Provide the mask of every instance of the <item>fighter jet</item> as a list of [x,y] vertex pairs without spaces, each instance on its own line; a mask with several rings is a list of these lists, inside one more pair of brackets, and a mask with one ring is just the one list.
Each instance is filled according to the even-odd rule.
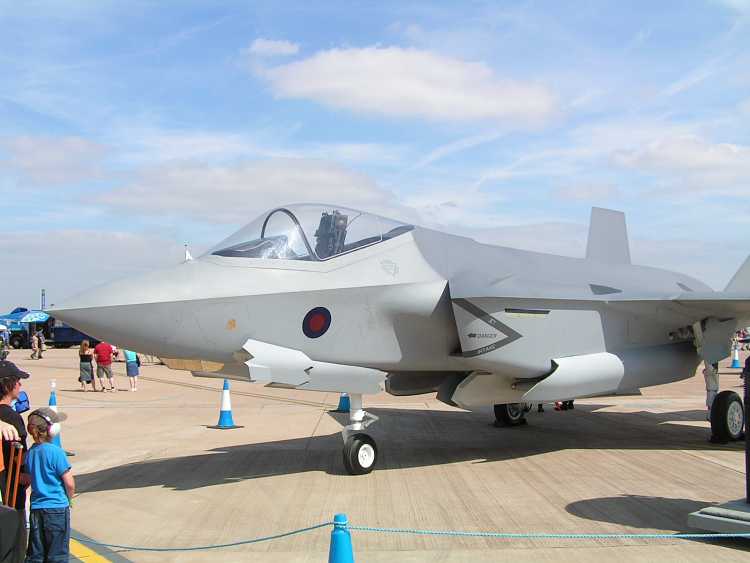
[[[303,390],[349,393],[351,403],[350,422],[342,431],[344,465],[350,474],[367,474],[377,465],[378,447],[366,429],[378,419],[364,410],[362,397],[383,389],[396,396],[435,392],[444,403],[470,410],[493,405],[497,420],[509,426],[522,424],[530,404],[624,393],[689,378],[702,360],[709,366],[728,356],[731,336],[750,319],[750,257],[722,293],[689,276],[631,263],[624,213],[593,208],[585,258],[573,258],[500,247],[334,205],[297,204],[272,209],[199,257],[172,267],[89,290],[54,309],[52,314],[84,332],[161,359],[171,368],[191,371],[194,376],[227,378]],[[713,433],[725,439],[739,438],[744,424],[742,402],[734,392],[724,391],[716,396],[711,411]]]

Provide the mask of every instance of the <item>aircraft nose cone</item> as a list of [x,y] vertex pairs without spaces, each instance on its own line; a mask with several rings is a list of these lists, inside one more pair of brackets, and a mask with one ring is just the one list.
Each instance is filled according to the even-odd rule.
[[167,304],[187,297],[185,292],[195,286],[183,265],[177,267],[123,279],[88,290],[65,301],[49,311],[52,316],[97,339],[128,347],[144,352],[168,330],[171,318],[175,316],[174,308],[169,308]]
[[128,339],[129,334],[137,331],[137,323],[133,323],[129,311],[136,307],[138,301],[143,302],[147,296],[143,294],[143,281],[138,277],[115,282],[94,288],[67,300],[49,311],[52,316],[97,339],[118,343]]

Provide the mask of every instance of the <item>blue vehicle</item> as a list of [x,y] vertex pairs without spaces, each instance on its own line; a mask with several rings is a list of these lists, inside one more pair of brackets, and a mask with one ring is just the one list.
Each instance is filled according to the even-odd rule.
[[0,323],[4,324],[8,329],[9,333],[9,343],[12,348],[27,348],[30,344],[30,335],[32,330],[42,330],[46,339],[49,335],[50,316],[43,311],[37,310],[32,310],[22,307],[17,307],[9,313],[4,315],[0,315]]
[[10,346],[17,349],[30,347],[30,336],[33,331],[41,330],[45,337],[46,344],[61,348],[80,344],[82,340],[88,339],[93,346],[99,341],[50,316],[46,312],[39,310],[30,310],[24,307],[18,307],[6,315],[0,315],[0,322],[8,328]]
[[52,345],[56,348],[64,348],[72,346],[78,346],[84,340],[88,340],[92,347],[99,343],[99,340],[85,334],[57,319],[52,319],[51,325],[50,338]]

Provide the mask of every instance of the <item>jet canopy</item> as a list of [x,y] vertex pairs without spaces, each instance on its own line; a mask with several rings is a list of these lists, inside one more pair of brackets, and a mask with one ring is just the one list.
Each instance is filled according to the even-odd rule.
[[250,258],[319,261],[324,260],[390,239],[412,230],[414,226],[364,212],[337,206],[317,204],[297,204],[274,209],[264,214],[214,247],[209,253],[216,256]]

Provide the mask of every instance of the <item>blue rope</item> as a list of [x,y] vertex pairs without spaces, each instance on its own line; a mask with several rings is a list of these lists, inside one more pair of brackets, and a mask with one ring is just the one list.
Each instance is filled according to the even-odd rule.
[[[343,527],[351,531],[391,533],[398,534],[427,535],[453,537],[477,537],[503,539],[577,540],[604,539],[689,539],[712,540],[741,538],[750,539],[750,533],[676,533],[672,534],[660,533],[513,533],[430,530],[425,530],[405,528],[386,528],[366,526],[344,525]],[[75,540],[80,542],[103,547],[133,551],[171,552],[208,550],[252,544],[278,539],[308,532],[327,527],[334,526],[334,522],[325,522],[316,525],[283,533],[223,544],[187,547],[146,547],[112,544],[71,536]]]
[[577,533],[508,533],[426,530],[402,528],[385,528],[349,525],[347,529],[355,531],[393,533],[420,535],[451,536],[458,537],[480,537],[504,539],[713,539],[750,538],[750,533],[677,533],[673,534],[645,533],[593,533],[589,534]]
[[71,538],[82,543],[86,543],[103,547],[120,549],[132,551],[171,552],[182,551],[194,551],[216,549],[257,543],[282,538],[307,532],[326,527],[332,526],[334,522],[326,522],[316,525],[283,533],[223,544],[187,547],[150,547],[130,546],[115,544],[110,544],[82,538],[71,536]]

